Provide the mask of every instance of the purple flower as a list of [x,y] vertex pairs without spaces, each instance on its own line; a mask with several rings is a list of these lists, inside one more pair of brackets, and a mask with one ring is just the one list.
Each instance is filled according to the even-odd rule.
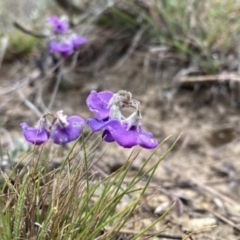
[[[53,142],[57,144],[64,145],[78,138],[81,134],[82,130],[85,126],[85,121],[81,117],[77,116],[72,116],[68,117],[64,115],[62,110],[55,113],[48,113],[43,115],[39,120],[35,128],[28,127],[27,123],[21,123],[21,125],[25,139],[29,142],[39,145],[47,141],[51,135]],[[53,118],[50,124],[47,118],[49,117]]]
[[61,116],[61,120],[59,117],[58,121],[59,120],[54,126],[51,132],[51,139],[52,137],[54,143],[57,144],[64,145],[68,143],[77,139],[81,134],[82,130],[85,126],[85,122],[81,117],[77,116],[72,116],[68,117],[64,116]]
[[85,44],[87,40],[84,37],[80,36],[75,36],[74,34],[74,37],[67,38],[62,41],[63,42],[54,41],[50,41],[49,46],[49,53],[53,54],[54,53],[58,52],[59,53],[64,57],[68,57],[70,55],[75,51],[77,51],[80,45]]
[[[121,146],[126,148],[130,148],[134,146],[138,145],[144,148],[150,149],[154,148],[158,145],[158,141],[154,139],[152,134],[149,132],[143,132],[140,121],[142,117],[140,111],[140,103],[136,100],[132,98],[132,93],[122,90],[115,94],[109,91],[103,91],[98,93],[92,90],[86,101],[87,105],[91,111],[95,114],[95,118],[88,119],[88,123],[94,132],[98,131],[103,130],[102,138],[107,142],[111,142],[115,141]],[[126,107],[133,108],[134,112],[129,116],[127,118],[122,115],[121,110]]]
[[89,109],[94,113],[96,118],[99,120],[101,120],[108,119],[109,117],[110,110],[108,105],[110,100],[113,96],[113,93],[110,91],[104,91],[97,93],[97,92],[93,90],[89,95],[87,98],[86,102]]
[[50,25],[51,24],[52,25],[54,29],[55,35],[52,36],[49,45],[49,52],[52,54],[56,53],[60,53],[63,57],[66,57],[72,54],[73,52],[78,50],[80,45],[86,44],[87,40],[87,39],[81,36],[76,34],[75,32],[70,29],[66,18],[58,18],[57,16],[53,16],[49,18]]
[[54,31],[56,34],[60,34],[68,30],[69,30],[69,26],[66,20],[67,19],[56,17],[58,16],[51,16],[50,18],[49,16],[49,21],[52,25],[54,29]]
[[74,50],[73,47],[72,43],[62,43],[54,41],[51,41],[49,44],[49,53],[53,54],[54,53],[58,52],[59,53],[64,57],[67,57],[72,54]]
[[28,126],[28,124],[24,122],[25,123],[21,123],[20,125],[22,129],[23,133],[24,136],[27,141],[32,143],[36,145],[40,145],[45,142],[49,139],[49,131],[43,127],[40,126],[40,125],[34,128]]
[[128,124],[126,123],[122,123],[118,120],[117,119],[113,119],[106,121],[100,121],[94,118],[90,118],[89,120],[88,118],[88,123],[94,132],[95,131],[104,130],[102,137],[106,142],[111,142],[115,141],[121,146],[125,148],[130,148],[134,146],[138,145],[144,148],[150,149],[154,148],[158,145],[158,141],[157,140],[153,138],[152,134],[149,132],[144,132],[141,127],[142,126],[133,126],[128,129]]

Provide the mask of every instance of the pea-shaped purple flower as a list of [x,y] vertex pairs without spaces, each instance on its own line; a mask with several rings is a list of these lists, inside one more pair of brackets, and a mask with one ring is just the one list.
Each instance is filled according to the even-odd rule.
[[87,42],[86,38],[77,34],[74,30],[69,28],[69,25],[67,19],[63,17],[60,18],[56,16],[51,16],[49,19],[49,23],[52,25],[54,34],[50,35],[50,40],[48,46],[48,50],[50,54],[54,54],[58,53],[59,54],[63,57],[67,57],[69,56],[76,51],[79,50],[79,47]]
[[[45,142],[51,137],[55,144],[64,145],[68,143],[77,139],[81,135],[82,131],[86,124],[84,120],[80,117],[75,115],[68,117],[65,115],[63,115],[63,111],[59,111],[56,113],[48,113],[43,115],[39,120],[36,127],[30,127],[25,122],[20,124],[25,138],[27,141],[32,143],[36,145],[40,145]],[[52,118],[51,124],[47,119],[48,116]]]
[[158,144],[158,140],[154,139],[152,133],[148,132],[144,132],[140,125],[139,127],[133,126],[128,129],[128,124],[126,123],[122,123],[118,120],[116,119],[112,119],[104,122],[93,118],[89,118],[91,119],[88,119],[88,123],[94,132],[95,131],[104,130],[102,137],[106,142],[111,142],[115,141],[121,146],[125,148],[130,148],[134,146],[138,145],[144,148],[149,149],[155,148]]
[[40,145],[47,141],[48,140],[50,135],[48,123],[46,120],[45,116],[44,116],[40,118],[36,126],[37,127],[29,127],[27,123],[21,123],[20,125],[22,129],[23,134],[26,140],[31,143],[36,145]]
[[61,40],[62,41],[56,41],[54,40],[49,42],[49,53],[53,54],[55,53],[59,53],[62,57],[66,57],[70,56],[73,52],[78,50],[80,45],[82,45],[86,43],[87,42],[86,38],[76,35],[72,35],[74,36],[71,36]]
[[54,29],[55,34],[60,34],[64,32],[69,30],[69,26],[66,18],[60,18],[56,16],[51,16],[50,18],[49,16],[49,21],[52,26],[53,26],[53,31]]
[[53,141],[55,144],[64,145],[70,142],[75,140],[81,135],[82,131],[82,130],[85,126],[85,122],[81,117],[77,116],[71,116],[69,117],[62,115],[62,111],[60,111],[56,114],[58,114],[58,119],[56,123],[54,125],[51,131],[51,137],[53,140]]
[[[152,133],[143,131],[141,125],[140,121],[142,117],[140,111],[139,106],[139,102],[133,99],[132,98],[132,94],[126,91],[122,90],[115,94],[109,91],[105,91],[97,93],[96,91],[92,91],[88,97],[86,102],[90,110],[95,114],[95,118],[88,119],[88,123],[94,132],[98,131],[103,130],[102,138],[107,142],[111,142],[115,141],[121,146],[125,148],[130,148],[134,146],[138,145],[144,148],[151,149],[157,147],[158,141],[154,139]],[[130,107],[134,109],[134,112],[130,116],[126,118],[122,115],[121,110],[126,107]]]
[[74,50],[73,48],[73,44],[70,42],[63,43],[55,41],[51,41],[49,44],[49,53],[54,54],[54,53],[58,53],[63,57],[67,57],[72,54]]

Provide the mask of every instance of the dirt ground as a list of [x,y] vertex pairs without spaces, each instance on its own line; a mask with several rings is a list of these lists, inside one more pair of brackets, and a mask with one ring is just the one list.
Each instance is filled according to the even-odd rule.
[[[158,231],[166,227],[165,236],[160,236],[155,239],[181,239],[189,233],[196,231],[189,239],[200,240],[235,240],[240,239],[240,190],[238,185],[240,181],[240,131],[239,120],[240,108],[231,106],[231,94],[229,90],[228,82],[224,83],[215,82],[207,85],[199,84],[179,86],[172,99],[168,84],[171,80],[171,75],[165,78],[163,83],[155,80],[155,67],[151,66],[148,72],[143,75],[143,65],[144,59],[138,51],[121,66],[116,69],[105,69],[97,72],[85,71],[83,67],[78,66],[75,72],[68,76],[67,87],[59,92],[53,110],[63,109],[68,114],[78,114],[86,118],[91,116],[84,102],[91,89],[117,91],[121,89],[125,89],[132,92],[133,96],[141,102],[143,119],[142,124],[144,129],[152,132],[160,142],[169,137],[166,141],[157,151],[152,159],[152,163],[162,156],[181,133],[180,139],[172,151],[163,161],[157,170],[145,201],[145,207],[139,210],[138,217],[143,219],[134,224],[134,231],[139,231],[143,225],[148,224],[165,211],[175,202],[175,206],[165,219],[158,223],[154,231]],[[4,64],[0,70],[0,105],[1,109],[0,118],[4,128],[10,133],[13,139],[21,136],[21,131],[19,125],[23,120],[32,124],[38,119],[33,113],[22,101],[17,88],[26,94],[37,91],[35,89],[41,79],[30,85],[28,84],[23,88],[15,83],[24,83],[23,71],[26,67],[26,75],[34,74],[34,67],[25,65],[19,60],[12,63]],[[115,144],[102,143],[99,150],[99,156],[106,149],[106,153],[98,164],[105,172],[110,173],[116,169],[129,155],[133,149],[123,149]],[[150,150],[141,150],[132,168],[132,175],[150,154]],[[43,97],[44,101],[48,102],[50,98],[50,91],[44,86]],[[28,100],[33,101],[35,97],[31,95]],[[137,153],[139,147],[133,150]],[[3,94],[6,89],[10,92]],[[149,198],[154,192],[154,196]],[[45,80],[42,84],[46,84]]]

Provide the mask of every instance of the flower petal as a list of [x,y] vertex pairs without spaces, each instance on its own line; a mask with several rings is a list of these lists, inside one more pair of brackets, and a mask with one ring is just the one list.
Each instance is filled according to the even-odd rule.
[[109,117],[109,111],[108,104],[113,95],[113,93],[109,91],[104,91],[97,93],[97,92],[93,90],[89,95],[86,100],[88,108],[93,112],[98,120],[103,120]]
[[104,130],[103,134],[102,135],[102,139],[104,139],[104,141],[109,142],[114,142],[115,140],[112,136],[110,132],[108,131],[110,130]]
[[29,127],[27,123],[23,122],[25,123],[21,123],[20,125],[22,129],[23,133],[24,136],[27,141],[32,143],[36,145],[40,145],[48,140],[49,136],[49,135],[48,131],[44,129],[36,128]]
[[[143,131],[141,126],[139,126],[138,129],[138,143],[141,147],[145,148],[150,149],[156,148],[158,144],[158,141],[157,140],[153,138],[153,136],[151,132],[145,132]],[[136,128],[137,127],[132,127],[132,129]]]
[[91,128],[94,132],[99,131],[104,128],[108,125],[109,121],[110,121],[112,120],[106,121],[99,121],[98,119],[94,118],[89,118],[88,121],[88,123]]
[[137,134],[136,130],[127,130],[127,124],[122,124],[117,120],[112,120],[108,121],[108,124],[106,124],[106,128],[110,133],[113,139],[121,146],[126,148],[130,148],[138,144],[138,132]]
[[157,147],[158,143],[157,139],[152,138],[152,134],[149,132],[144,132],[141,127],[137,130],[137,128],[133,127],[128,130],[127,128],[127,124],[122,124],[117,120],[110,120],[108,121],[103,123],[99,121],[97,123],[99,128],[105,129],[104,133],[103,134],[104,139],[106,142],[110,142],[114,140],[121,146],[126,148],[130,148],[136,145],[140,145],[142,147],[147,149],[151,149]]
[[49,52],[52,53],[58,52],[64,57],[66,57],[72,54],[73,52],[73,45],[70,43],[60,43],[55,41],[51,41],[49,44]]
[[69,29],[69,26],[67,22],[60,18],[56,16],[52,16],[50,17],[49,17],[48,21],[49,19],[49,21],[52,25],[54,29],[54,31],[56,34],[60,34]]
[[77,36],[73,38],[72,41],[73,46],[75,50],[77,50],[79,45],[82,45],[86,43],[87,41],[87,39],[81,36]]
[[84,128],[85,124],[85,122],[81,117],[77,116],[71,116],[67,118],[67,122],[70,123],[65,127],[63,128],[57,123],[54,127],[51,134],[51,138],[52,138],[54,143],[57,144],[63,145],[75,140],[80,136],[83,128]]
[[142,147],[148,149],[152,149],[157,147],[158,145],[158,141],[156,139],[152,138],[152,136],[150,137],[148,132],[142,132],[144,133],[140,133],[138,137],[138,144]]

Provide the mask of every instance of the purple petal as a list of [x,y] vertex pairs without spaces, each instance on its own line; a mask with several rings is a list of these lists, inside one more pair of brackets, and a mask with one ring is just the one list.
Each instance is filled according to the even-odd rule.
[[64,57],[66,57],[70,55],[71,53],[72,55],[73,49],[73,45],[70,43],[60,43],[55,41],[51,41],[49,44],[49,52],[52,53],[58,52]]
[[29,127],[27,123],[21,123],[20,125],[22,129],[23,133],[24,136],[27,141],[32,143],[36,145],[40,145],[48,140],[49,136],[49,135],[48,131],[44,129],[36,128]]
[[87,39],[81,36],[77,36],[72,39],[72,43],[75,51],[76,50],[77,50],[79,45],[82,45],[86,43],[87,41]]
[[140,125],[139,129],[139,133],[143,133],[145,135],[149,138],[152,138],[153,136],[154,135],[150,132],[143,132],[142,128],[141,127]]
[[[119,145],[126,148],[130,148],[136,145],[140,145],[142,147],[147,149],[151,149],[157,147],[158,143],[158,141],[157,140],[152,138],[152,134],[148,132],[144,132],[140,129],[139,133],[136,128],[137,127],[133,127],[128,130],[127,129],[127,125],[125,124],[117,126],[117,125],[110,124],[110,126],[108,126],[108,130],[110,131],[112,136]],[[111,126],[111,131],[110,129]]]
[[71,116],[67,118],[67,122],[69,123],[67,126],[62,128],[59,124],[57,124],[55,125],[53,131],[52,129],[51,138],[52,138],[54,143],[57,144],[63,145],[75,140],[81,135],[82,130],[85,126],[85,122],[81,117],[77,116]]
[[115,140],[119,145],[126,148],[130,148],[136,145],[139,145],[144,148],[151,149],[157,147],[158,143],[157,139],[152,138],[152,134],[149,132],[143,132],[140,126],[138,130],[137,131],[137,127],[133,127],[128,130],[127,128],[127,124],[122,124],[117,120],[110,120],[103,123],[94,123],[103,129],[105,129],[105,134],[103,134],[104,139],[108,142]]
[[111,135],[119,145],[126,148],[130,148],[136,145],[138,145],[138,134],[136,130],[127,130],[127,126],[126,124],[122,124],[118,121],[114,120],[116,121],[112,121],[107,125],[107,129],[111,134]]
[[108,130],[104,130],[103,134],[102,135],[102,139],[103,137],[104,141],[109,142],[114,142],[115,140],[112,136],[110,132]]
[[138,144],[142,147],[148,149],[152,149],[157,147],[158,145],[158,141],[155,139],[149,136],[149,133],[145,132],[144,133],[140,133],[138,137]]
[[[138,144],[142,147],[148,149],[152,149],[157,147],[158,146],[158,142],[157,140],[153,138],[153,134],[150,132],[144,132],[141,127],[142,126],[139,126],[138,131]],[[137,129],[134,127],[131,128],[134,130],[134,128]]]
[[51,41],[49,44],[49,53],[53,53],[56,52],[56,51],[59,47],[59,43],[55,41]]
[[49,22],[53,25],[54,29],[54,32],[57,34],[61,34],[63,32],[68,30],[69,28],[69,27],[68,23],[61,19],[56,16],[52,16],[50,17],[49,18]]
[[89,118],[88,121],[88,123],[91,128],[94,132],[99,131],[104,128],[109,124],[110,123],[108,122],[113,120],[105,121],[99,121],[98,119],[94,118]]
[[103,91],[98,93],[95,91],[91,91],[86,101],[88,108],[94,113],[96,118],[99,120],[103,120],[108,118],[109,116],[109,111],[108,104],[113,95],[114,94],[110,91]]

